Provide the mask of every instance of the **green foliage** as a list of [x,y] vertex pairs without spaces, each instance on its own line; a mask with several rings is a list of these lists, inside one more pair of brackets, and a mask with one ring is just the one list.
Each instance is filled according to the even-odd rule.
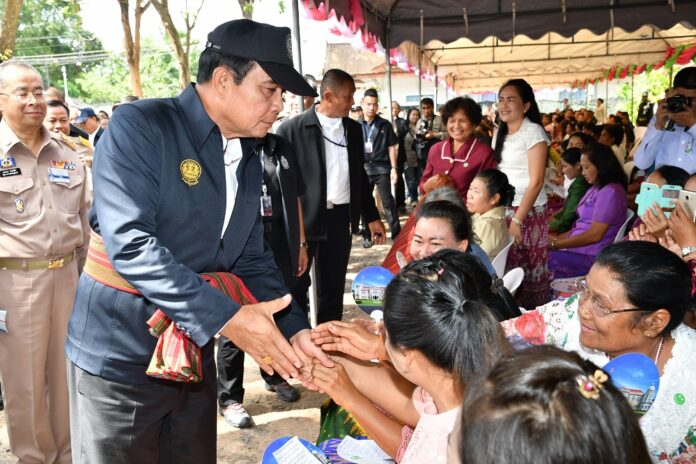
[[243,15],[246,17],[250,18],[253,16],[254,4],[254,0],[247,0],[242,3],[240,2],[242,10]]
[[[28,0],[23,3],[17,35],[17,44],[13,56],[29,56],[69,53],[102,50],[102,44],[92,33],[84,29],[80,11],[80,6],[78,0]],[[61,86],[62,80],[62,74],[60,65],[38,66],[46,82],[55,85]],[[68,65],[69,94],[73,95],[80,94],[80,89],[74,84],[74,77],[91,68],[93,63],[83,63],[79,68],[74,65]],[[4,1],[0,1],[0,7],[4,7]]]
[[662,68],[661,69],[637,75],[633,79],[633,100],[631,98],[631,82],[630,78],[624,80],[624,83],[618,88],[618,94],[620,102],[617,106],[616,110],[627,111],[632,121],[635,121],[642,94],[645,92],[649,92],[649,101],[654,102],[664,97],[665,90],[670,86],[668,69]]
[[[109,105],[121,100],[124,96],[132,94],[130,75],[126,59],[123,54],[113,54],[110,58],[98,64],[77,78],[76,82],[83,93],[77,97],[94,105],[105,104]],[[178,95],[181,91],[178,81],[178,69],[175,55],[168,49],[154,51],[154,42],[150,39],[143,40],[140,66],[143,91],[144,97],[165,97]],[[199,53],[197,48],[192,48],[190,61],[193,75],[195,75]]]

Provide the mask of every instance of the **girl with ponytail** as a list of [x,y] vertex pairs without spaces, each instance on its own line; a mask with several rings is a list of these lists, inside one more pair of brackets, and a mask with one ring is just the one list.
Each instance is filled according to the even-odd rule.
[[[486,285],[482,286],[480,275],[486,276],[486,272],[476,258],[454,250],[444,250],[408,265],[388,284],[384,299],[384,326],[379,336],[370,332],[360,324],[335,321],[318,326],[311,337],[326,351],[331,351],[337,366],[329,369],[315,363],[310,374],[312,382],[339,404],[349,411],[381,448],[401,464],[423,463],[442,464],[446,462],[447,439],[454,426],[466,387],[474,378],[484,375],[497,359],[509,352],[509,345],[504,337],[496,315],[490,305],[494,298],[489,278],[485,279]],[[380,364],[369,363],[375,359],[381,360]]]
[[504,173],[495,169],[490,169],[479,172],[470,185],[466,199],[466,208],[472,215],[473,230],[478,243],[492,261],[508,243],[509,241],[508,229],[505,216],[505,207],[510,207],[514,198],[515,190]]

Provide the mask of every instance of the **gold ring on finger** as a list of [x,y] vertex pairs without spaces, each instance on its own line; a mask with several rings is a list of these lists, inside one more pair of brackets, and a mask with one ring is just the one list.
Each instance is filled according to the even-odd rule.
[[262,358],[262,362],[267,365],[269,365],[273,363],[273,359],[271,355],[267,355]]

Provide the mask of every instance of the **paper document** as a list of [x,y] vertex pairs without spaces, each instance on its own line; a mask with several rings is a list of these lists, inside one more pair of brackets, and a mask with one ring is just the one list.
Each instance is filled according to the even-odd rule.
[[337,454],[343,459],[358,464],[380,464],[394,462],[373,440],[357,440],[347,435],[337,448]]
[[272,453],[278,464],[318,464],[324,462],[316,457],[302,444],[297,436],[295,436],[289,440],[279,449]]

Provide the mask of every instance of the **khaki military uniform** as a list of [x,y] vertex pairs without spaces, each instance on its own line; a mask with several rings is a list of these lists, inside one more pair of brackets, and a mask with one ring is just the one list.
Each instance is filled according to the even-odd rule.
[[22,463],[71,463],[66,365],[64,350],[68,323],[80,269],[85,257],[89,232],[87,217],[90,199],[85,168],[74,148],[58,135],[41,128],[43,140],[37,157],[24,145],[4,121],[0,121],[0,260],[0,310],[4,311],[6,332],[0,323],[0,370],[11,450]]
[[94,148],[90,142],[83,137],[77,136],[69,136],[61,132],[60,134],[63,141],[76,151],[80,159],[85,166],[87,188],[89,192],[90,200],[92,197],[93,188],[92,179],[92,164],[94,153]]

